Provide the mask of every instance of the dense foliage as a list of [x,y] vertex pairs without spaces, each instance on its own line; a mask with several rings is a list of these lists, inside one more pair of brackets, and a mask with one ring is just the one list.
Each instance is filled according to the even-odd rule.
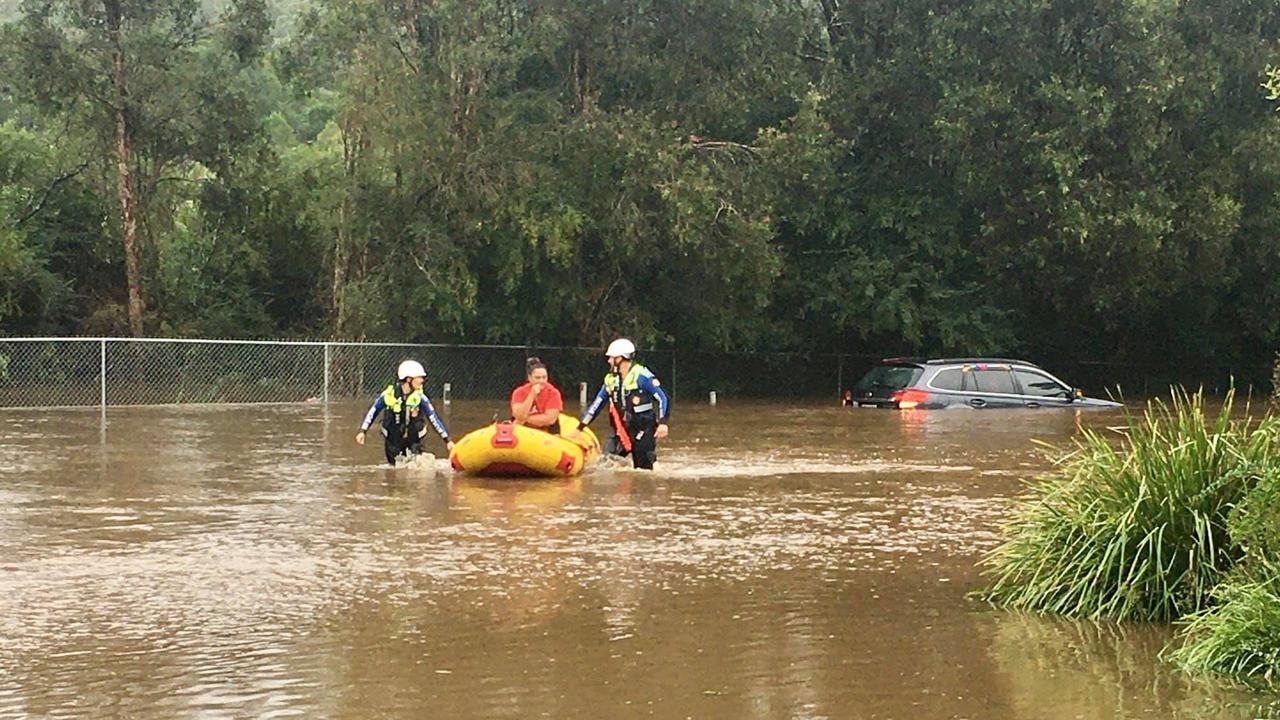
[[24,0],[0,34],[0,332],[175,334],[588,343],[622,330],[651,345],[870,352],[1007,352],[1047,359],[1109,359],[1193,375],[1210,367],[1263,376],[1280,335],[1280,124],[1264,87],[1280,34],[1280,6],[1269,2],[996,1],[687,0],[583,3],[564,0],[316,1],[309,6],[187,0]]

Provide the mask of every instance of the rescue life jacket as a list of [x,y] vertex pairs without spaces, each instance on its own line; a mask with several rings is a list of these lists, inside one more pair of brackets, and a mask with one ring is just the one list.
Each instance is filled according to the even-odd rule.
[[382,392],[382,397],[386,410],[383,422],[389,427],[398,426],[403,434],[408,431],[412,412],[417,411],[425,397],[421,390],[415,390],[407,396],[403,395],[398,383],[392,383]]
[[651,393],[639,386],[639,380],[642,374],[646,372],[652,375],[645,367],[637,363],[633,363],[624,377],[612,372],[605,375],[604,384],[612,402],[619,410],[633,415],[648,412],[655,411],[655,398]]

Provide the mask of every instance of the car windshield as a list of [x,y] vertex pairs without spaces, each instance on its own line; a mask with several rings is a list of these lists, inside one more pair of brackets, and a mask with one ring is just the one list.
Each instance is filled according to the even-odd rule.
[[869,370],[858,382],[854,388],[855,393],[864,394],[868,391],[883,395],[885,391],[891,392],[903,389],[911,385],[919,377],[922,372],[921,368],[914,366],[879,365]]

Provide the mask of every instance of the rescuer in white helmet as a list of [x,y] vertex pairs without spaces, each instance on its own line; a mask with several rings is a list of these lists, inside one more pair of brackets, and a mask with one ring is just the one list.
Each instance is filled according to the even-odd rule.
[[596,397],[584,412],[579,422],[579,429],[589,425],[607,403],[614,434],[603,447],[606,452],[622,456],[631,455],[634,468],[652,469],[656,458],[656,440],[667,437],[670,402],[658,379],[644,366],[634,362],[635,346],[629,339],[619,338],[610,343],[605,352],[609,370]]
[[385,439],[384,448],[387,461],[394,466],[398,455],[411,453],[416,454],[421,452],[421,442],[426,433],[426,424],[428,420],[446,445],[447,450],[451,451],[454,445],[443,422],[422,390],[426,373],[422,365],[414,360],[405,360],[397,367],[397,382],[391,383],[375,400],[365,416],[355,439],[358,444],[364,445],[366,432],[379,412],[383,412],[381,425]]

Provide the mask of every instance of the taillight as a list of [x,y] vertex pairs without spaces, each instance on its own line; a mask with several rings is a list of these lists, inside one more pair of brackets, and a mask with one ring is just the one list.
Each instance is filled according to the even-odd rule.
[[928,399],[928,393],[922,390],[910,389],[895,391],[892,396],[896,406],[900,409],[911,409],[916,407]]

